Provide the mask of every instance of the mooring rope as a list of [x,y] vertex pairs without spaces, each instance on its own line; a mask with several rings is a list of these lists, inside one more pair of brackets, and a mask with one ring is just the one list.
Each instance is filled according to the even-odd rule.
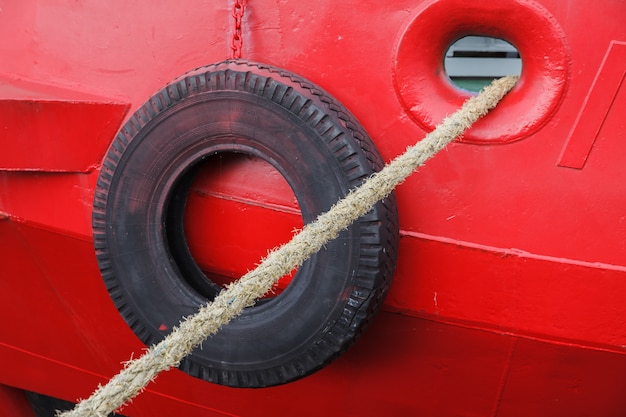
[[369,212],[376,203],[386,197],[416,169],[450,142],[458,137],[476,121],[493,109],[515,84],[518,77],[510,76],[495,80],[479,94],[467,100],[457,112],[448,117],[421,141],[407,148],[406,152],[396,158],[337,203],[327,212],[321,215],[313,222],[308,224],[287,243],[269,252],[257,267],[226,288],[210,303],[202,307],[196,314],[185,319],[163,341],[151,347],[140,357],[125,363],[123,370],[103,386],[99,386],[89,398],[79,402],[73,410],[56,414],[60,417],[105,417],[139,394],[160,372],[178,366],[181,360],[208,337],[213,334],[270,290],[274,282],[301,264],[361,216]]

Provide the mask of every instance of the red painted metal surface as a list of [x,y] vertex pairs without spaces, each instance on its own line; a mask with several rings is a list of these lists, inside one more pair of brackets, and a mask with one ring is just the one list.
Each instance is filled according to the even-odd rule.
[[582,169],[601,130],[605,120],[611,112],[626,75],[626,69],[623,64],[626,60],[626,42],[612,41],[596,74],[589,92],[586,96],[573,127],[568,136],[559,161],[560,166]]
[[51,86],[26,82],[22,80],[0,79],[0,130],[3,134],[3,144],[0,156],[0,169],[8,171],[14,170],[55,172],[86,172],[95,169],[100,163],[112,137],[115,133],[129,106],[125,103]]
[[30,405],[24,392],[21,390],[5,385],[0,385],[0,412],[2,415],[18,417],[36,417]]
[[[444,48],[457,37],[470,33],[502,37],[516,45],[522,54],[523,70],[520,83],[497,111],[399,187],[397,192],[402,237],[397,270],[384,310],[357,344],[331,366],[301,381],[270,389],[238,390],[205,383],[174,370],[165,374],[123,412],[131,416],[192,415],[202,416],[299,415],[564,416],[622,416],[626,407],[623,388],[626,384],[626,256],[626,206],[622,109],[626,108],[623,82],[626,71],[626,5],[620,1],[475,1],[437,0],[363,3],[247,0],[242,25],[242,57],[279,66],[306,77],[334,95],[357,116],[387,160],[400,153],[461,102],[466,93],[456,90],[442,73]],[[13,389],[26,389],[69,400],[85,396],[119,369],[120,363],[144,348],[117,313],[101,280],[92,247],[91,214],[93,190],[102,156],[123,119],[168,81],[193,68],[230,57],[233,2],[110,2],[57,0],[3,3],[0,15],[0,255],[0,383],[13,388],[0,393],[13,399]],[[203,267],[235,278],[271,246],[287,239],[300,221],[293,195],[273,170],[259,161],[233,158],[220,173],[207,168],[198,179],[189,202],[187,232],[195,257]]]
[[480,121],[462,137],[465,142],[484,144],[505,143],[526,137],[542,125],[559,104],[568,81],[569,55],[566,38],[558,23],[544,7],[537,3],[508,0],[489,3],[458,0],[441,0],[434,2],[426,2],[414,12],[414,17],[399,38],[393,70],[396,90],[407,114],[426,129],[431,130],[446,116],[456,110],[471,95],[452,85],[442,66],[441,51],[446,51],[453,42],[465,36],[485,36],[504,39],[515,45],[523,59],[523,75],[517,87],[489,117]]
[[[288,241],[296,230],[302,228],[303,223],[297,201],[287,182],[277,170],[261,159],[249,156],[233,154],[223,154],[206,160],[204,168],[194,182],[185,215],[186,219],[186,233],[192,254],[201,269],[212,276],[216,282],[226,283],[236,279],[255,267],[262,258],[267,255],[267,250]],[[289,280],[286,276],[275,285],[275,293],[288,285]]]

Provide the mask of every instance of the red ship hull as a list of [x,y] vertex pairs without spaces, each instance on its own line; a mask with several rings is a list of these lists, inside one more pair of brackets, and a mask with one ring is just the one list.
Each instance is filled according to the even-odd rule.
[[[248,0],[242,24],[243,58],[272,65],[300,75],[329,92],[357,117],[387,162],[415,142],[470,95],[451,85],[440,62],[451,41],[470,34],[507,39],[519,49],[524,67],[519,84],[493,113],[429,162],[397,189],[400,241],[397,265],[385,304],[362,337],[345,354],[324,369],[298,381],[271,388],[236,389],[205,382],[177,370],[167,371],[121,412],[129,416],[414,415],[441,416],[622,416],[626,408],[626,255],[626,172],[623,168],[626,55],[626,7],[623,2],[540,1],[462,2],[454,0],[363,3]],[[24,390],[70,401],[85,397],[119,370],[120,364],[145,348],[119,314],[102,281],[93,246],[92,207],[96,183],[106,151],[123,123],[155,92],[188,70],[230,58],[232,3],[188,0],[178,3],[127,2],[107,3],[62,0],[54,2],[27,1],[1,5],[0,19],[0,307],[3,329],[0,339],[0,411],[13,416],[32,416]],[[191,245],[196,244],[199,262],[232,279],[254,266],[267,249],[287,240],[301,221],[293,196],[269,166],[251,160],[237,162],[222,172],[207,171],[193,196]]]

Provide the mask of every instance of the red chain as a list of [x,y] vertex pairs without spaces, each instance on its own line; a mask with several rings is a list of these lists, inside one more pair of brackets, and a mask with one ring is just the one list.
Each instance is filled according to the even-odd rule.
[[244,0],[234,0],[234,3],[232,11],[232,15],[234,19],[233,32],[231,43],[231,58],[236,59],[241,58],[241,52],[243,43],[242,30],[241,26],[244,13]]

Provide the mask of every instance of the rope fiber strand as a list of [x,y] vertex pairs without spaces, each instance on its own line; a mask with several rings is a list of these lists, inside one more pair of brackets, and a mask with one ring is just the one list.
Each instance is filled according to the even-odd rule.
[[177,366],[183,358],[210,336],[214,334],[225,324],[241,313],[243,309],[254,304],[255,300],[269,291],[275,281],[301,264],[361,216],[367,213],[380,200],[386,197],[415,170],[486,114],[511,90],[519,77],[510,76],[495,80],[479,94],[467,100],[458,111],[444,119],[436,129],[415,145],[408,147],[406,152],[396,158],[337,203],[327,212],[321,215],[313,222],[308,224],[287,243],[270,251],[257,267],[223,290],[212,302],[202,306],[196,314],[185,319],[161,342],[151,347],[140,357],[125,363],[123,370],[103,386],[99,386],[89,398],[81,401],[72,410],[57,414],[58,417],[106,417],[137,395],[161,372]]

